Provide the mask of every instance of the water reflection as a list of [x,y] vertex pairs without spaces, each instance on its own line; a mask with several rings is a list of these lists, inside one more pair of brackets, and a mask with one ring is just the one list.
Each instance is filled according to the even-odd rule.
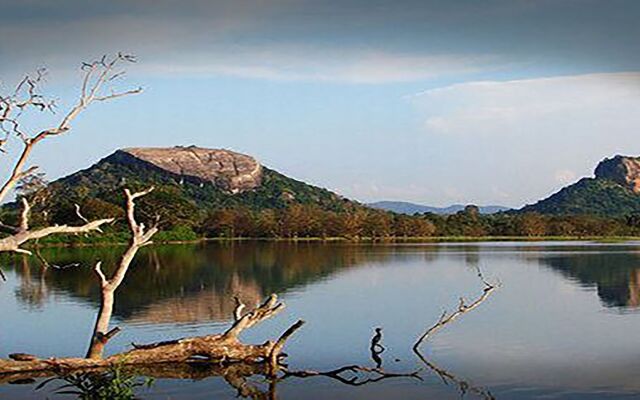
[[[396,372],[413,371],[416,360],[410,353],[412,341],[442,313],[443,308],[456,307],[459,295],[473,296],[479,288],[472,266],[480,265],[490,278],[500,278],[505,286],[484,306],[437,336],[425,349],[430,362],[437,362],[439,371],[424,375],[425,382],[397,380],[354,388],[337,388],[321,378],[300,382],[295,378],[278,383],[279,398],[326,398],[327,389],[337,398],[361,399],[408,398],[457,398],[457,388],[486,387],[499,398],[576,397],[583,398],[630,398],[640,393],[637,376],[640,344],[632,333],[640,328],[639,313],[603,313],[601,309],[631,310],[639,306],[640,254],[634,245],[553,244],[427,244],[383,245],[247,243],[149,247],[140,253],[118,295],[115,314],[123,330],[111,350],[125,350],[131,341],[149,342],[219,331],[233,311],[233,294],[239,294],[248,305],[274,291],[285,296],[288,313],[247,334],[247,342],[260,343],[292,322],[286,318],[304,318],[309,323],[290,345],[291,365],[325,371],[351,363],[368,363],[371,349],[362,340],[371,337],[372,327],[383,326],[385,335],[384,367]],[[89,267],[99,259],[112,266],[123,249],[96,248],[92,249],[49,249],[43,252],[47,259],[60,266],[81,260],[82,266],[61,271],[44,267],[36,260],[17,256],[4,259],[9,280],[0,287],[0,303],[5,311],[0,329],[0,352],[25,351],[44,356],[82,354],[100,294]],[[160,378],[150,393],[151,398],[207,398],[211,392],[217,398],[234,398],[224,377],[199,371],[192,383]],[[269,384],[256,374],[246,377],[247,388],[259,381],[260,394],[269,395]],[[12,397],[11,386],[0,386],[0,396]],[[441,385],[440,378],[449,380],[449,386]]]
[[[388,256],[361,251],[352,246],[325,247],[307,244],[292,245],[255,242],[257,243],[238,243],[218,246],[194,245],[151,247],[141,252],[134,262],[125,283],[119,291],[113,315],[132,322],[190,322],[227,320],[234,307],[233,295],[238,295],[246,304],[254,304],[270,293],[281,293],[309,283],[320,280],[334,272]],[[82,267],[66,269],[62,271],[42,267],[36,259],[24,257],[14,258],[15,270],[20,277],[20,289],[16,293],[19,300],[25,304],[36,305],[45,301],[51,290],[62,291],[78,299],[96,305],[99,298],[98,288],[89,267],[99,259],[108,265],[113,265],[119,249],[94,249],[50,249],[42,252],[51,262],[60,264],[79,262]]]
[[32,276],[32,269],[27,256],[21,256],[19,260],[19,270],[22,278],[20,281],[20,285],[15,290],[16,298],[22,303],[26,305],[31,309],[41,309],[43,305],[47,300],[49,295],[49,288],[46,281],[46,275],[47,269],[41,269],[39,273],[34,273],[38,276]]
[[577,281],[583,285],[596,287],[598,296],[606,307],[623,308],[636,308],[640,306],[640,254],[631,252],[621,253],[608,251],[595,253],[578,253],[544,256],[540,261],[551,268],[562,273],[565,277]]
[[[418,254],[415,246],[399,246],[377,251],[375,246],[365,245],[332,244],[328,245],[304,243],[298,244],[253,242],[210,245],[188,245],[153,247],[144,250],[135,261],[124,286],[120,289],[114,315],[131,323],[187,323],[227,320],[234,307],[233,296],[237,294],[246,304],[255,304],[270,293],[283,293],[326,278],[339,271],[365,264],[382,263],[389,259],[415,258]],[[632,252],[621,252],[620,247],[596,246],[597,251],[582,252],[570,251],[553,251],[545,245],[529,245],[521,248],[521,257],[530,262],[536,262],[559,272],[565,277],[586,287],[595,287],[604,306],[616,308],[640,308],[640,254]],[[41,252],[54,266],[78,263],[79,267],[63,269],[47,268],[35,258],[12,256],[8,261],[20,278],[20,285],[15,290],[15,297],[29,308],[38,309],[45,303],[52,292],[61,292],[95,306],[99,298],[98,288],[89,267],[99,260],[112,266],[121,250],[110,248],[81,248],[77,249],[48,249]],[[465,264],[475,266],[479,264],[482,254],[497,251],[500,247],[467,244],[463,246],[421,246],[419,256],[426,262],[434,262],[440,257],[448,257],[461,249]]]

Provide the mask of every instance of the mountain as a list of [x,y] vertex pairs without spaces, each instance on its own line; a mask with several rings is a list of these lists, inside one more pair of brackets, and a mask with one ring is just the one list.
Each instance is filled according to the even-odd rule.
[[594,178],[582,178],[577,182],[562,189],[549,197],[534,204],[523,207],[517,212],[536,212],[544,214],[565,215],[572,215],[585,214],[612,217],[620,217],[640,212],[640,157],[632,157],[617,155],[613,157],[605,159],[596,166]]
[[[374,208],[404,214],[412,215],[416,213],[432,213],[445,215],[446,214],[454,214],[465,209],[465,205],[456,204],[446,207],[435,207],[416,204],[414,203],[398,201],[377,201],[379,202],[368,203],[367,206]],[[491,205],[487,206],[480,206],[479,209],[481,214],[492,214],[503,211],[509,210],[509,208],[507,207],[495,205]]]
[[54,204],[49,208],[60,217],[53,220],[65,221],[75,214],[74,203],[80,204],[86,214],[108,215],[123,204],[122,188],[138,189],[155,186],[154,192],[140,200],[141,210],[152,215],[162,209],[163,219],[192,219],[208,210],[227,207],[243,207],[254,210],[285,208],[293,204],[314,205],[323,210],[340,211],[365,207],[358,203],[344,198],[333,192],[288,177],[262,165],[253,157],[227,150],[177,146],[170,148],[126,148],[117,151],[88,168],[52,182],[49,186]]

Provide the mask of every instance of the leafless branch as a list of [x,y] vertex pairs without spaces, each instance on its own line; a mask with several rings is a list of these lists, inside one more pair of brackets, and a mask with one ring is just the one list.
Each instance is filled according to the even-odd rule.
[[20,225],[19,232],[24,232],[28,231],[29,227],[29,216],[31,208],[29,202],[24,196],[21,200],[23,207],[23,209],[21,215]]
[[13,252],[31,255],[31,252],[20,248],[20,246],[26,242],[43,238],[55,234],[75,234],[86,233],[97,230],[102,225],[112,222],[114,218],[105,218],[107,219],[96,220],[81,226],[56,225],[32,230],[22,231],[10,236],[0,239],[0,252]]
[[81,214],[81,210],[79,205],[78,204],[74,204],[74,206],[76,214],[83,222],[88,223],[89,221],[88,219]]
[[[0,132],[4,133],[4,137],[0,138],[0,150],[4,152],[5,145],[13,135],[22,142],[22,149],[18,154],[8,177],[0,186],[0,204],[21,180],[30,176],[37,170],[37,166],[26,166],[32,151],[37,144],[46,138],[60,135],[70,130],[72,123],[78,115],[94,102],[140,93],[141,88],[120,92],[111,91],[108,95],[103,93],[105,85],[122,76],[124,72],[116,69],[123,63],[135,62],[135,57],[121,53],[110,57],[106,56],[88,63],[83,63],[82,70],[84,75],[79,99],[62,117],[58,123],[39,131],[27,132],[20,123],[22,117],[29,111],[41,112],[48,111],[54,113],[55,102],[47,99],[39,90],[46,76],[46,69],[38,69],[34,75],[26,75],[16,86],[12,93],[6,95],[0,94]],[[38,229],[29,229],[29,219],[31,208],[27,199],[23,196],[19,227],[15,228],[0,223],[0,227],[11,235],[0,239],[0,252],[10,251],[23,254],[31,254],[31,252],[20,247],[25,242],[42,238],[49,235],[66,233],[75,234],[99,230],[101,225],[113,221],[113,219],[105,219],[89,221],[81,215],[77,209],[78,214],[85,224],[81,226],[51,226]],[[145,233],[137,238],[142,243],[147,243],[156,230],[153,228],[145,232],[141,225],[140,231]]]
[[105,101],[113,99],[130,95],[142,93],[143,89],[142,88],[138,88],[136,89],[130,90],[123,92],[114,92],[108,95],[96,97],[95,96],[94,101]]
[[13,226],[0,222],[0,230],[2,230],[10,234],[15,234],[19,232],[19,228],[14,226]]
[[109,282],[108,281],[106,277],[101,268],[101,263],[100,261],[95,264],[93,271],[98,277],[100,281],[101,285],[101,287],[103,287],[107,286]]
[[238,308],[242,309],[244,305],[241,305],[242,307],[237,306],[234,315],[236,319],[233,324],[224,334],[225,337],[230,338],[235,338],[243,331],[264,320],[272,317],[284,309],[284,303],[278,303],[278,299],[276,294],[272,294],[265,302],[252,311],[246,313],[239,318],[237,318],[239,315]]
[[455,311],[451,312],[444,311],[437,322],[433,325],[426,329],[426,331],[418,338],[413,347],[414,352],[419,353],[419,349],[420,345],[436,332],[462,315],[474,309],[484,302],[493,292],[499,286],[490,284],[484,279],[480,271],[478,269],[478,275],[484,285],[483,293],[477,299],[470,303],[466,303],[466,301],[462,296],[459,300],[458,308]]
[[5,182],[0,188],[0,202],[5,198],[20,178],[30,172],[24,168],[33,148],[41,141],[48,137],[60,135],[70,130],[72,121],[94,101],[103,101],[140,93],[142,89],[138,88],[131,90],[102,94],[103,86],[123,75],[123,71],[114,70],[122,63],[128,63],[135,62],[135,56],[119,53],[111,57],[104,56],[100,59],[87,63],[83,63],[82,69],[84,76],[79,98],[74,106],[64,114],[59,123],[33,134],[24,131],[20,124],[20,120],[24,113],[32,109],[36,111],[54,111],[55,102],[48,100],[38,91],[47,71],[43,69],[38,70],[35,76],[25,76],[19,83],[13,93],[6,95],[0,95],[0,130],[5,133],[5,137],[0,142],[0,149],[3,149],[10,136],[15,135],[23,142],[23,148],[16,161],[11,173]]
[[452,373],[444,369],[439,367],[424,356],[420,350],[421,344],[428,339],[436,332],[462,315],[474,309],[487,300],[492,293],[501,285],[499,283],[491,285],[484,277],[479,267],[476,267],[478,277],[484,286],[482,294],[475,300],[468,304],[463,297],[460,298],[458,306],[456,310],[451,312],[444,311],[436,323],[428,328],[417,340],[413,347],[413,351],[422,362],[442,379],[445,384],[452,382],[456,384],[463,396],[468,392],[472,392],[478,396],[486,400],[493,400],[494,398],[490,391],[472,385],[468,382],[459,378]]
[[[130,265],[139,249],[151,243],[151,238],[158,230],[156,225],[147,230],[145,229],[144,224],[138,223],[135,216],[135,199],[139,198],[146,195],[152,191],[153,187],[143,191],[133,193],[128,189],[123,190],[126,198],[127,218],[132,236],[129,246],[122,256],[116,269],[110,278],[105,275],[101,268],[101,262],[96,263],[94,267],[94,272],[99,279],[101,287],[101,305],[94,329],[90,346],[87,355],[88,358],[101,358],[106,343],[110,337],[107,333],[113,309],[114,297],[115,292],[124,279]],[[76,211],[79,217],[84,219],[79,210],[79,206],[76,206]]]

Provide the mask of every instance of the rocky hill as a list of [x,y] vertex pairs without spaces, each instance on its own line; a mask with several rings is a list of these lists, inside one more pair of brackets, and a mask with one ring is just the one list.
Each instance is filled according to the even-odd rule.
[[149,164],[164,172],[172,174],[177,177],[193,181],[197,183],[201,182],[212,183],[221,189],[233,194],[255,189],[260,186],[262,177],[262,167],[259,162],[250,156],[226,150],[201,148],[194,146],[184,147],[179,146],[172,148],[127,148],[117,152],[113,155],[122,163],[137,164]]
[[134,189],[155,186],[156,190],[140,201],[140,212],[150,215],[157,214],[165,221],[172,221],[176,224],[201,219],[209,211],[221,208],[243,207],[251,210],[280,209],[296,204],[316,206],[320,209],[340,212],[363,207],[328,190],[310,185],[288,177],[262,165],[253,157],[227,150],[177,146],[170,148],[128,148],[119,150],[86,169],[52,182],[49,186],[52,202],[48,205],[53,222],[66,223],[76,218],[74,204],[80,204],[86,216],[111,215],[123,204],[122,190],[125,186]]
[[519,212],[536,212],[544,214],[567,215],[587,214],[611,217],[621,217],[640,212],[640,157],[631,157],[618,155],[604,160],[597,165],[594,178],[585,178],[534,204],[525,206]]

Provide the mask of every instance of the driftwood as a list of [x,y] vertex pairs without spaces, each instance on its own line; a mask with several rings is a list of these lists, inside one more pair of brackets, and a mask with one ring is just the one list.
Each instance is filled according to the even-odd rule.
[[37,358],[23,361],[0,359],[0,379],[16,379],[35,373],[39,376],[48,375],[58,375],[78,370],[116,366],[139,366],[170,363],[186,363],[192,361],[205,361],[225,364],[241,362],[252,364],[261,362],[272,368],[272,363],[277,362],[282,355],[282,349],[287,339],[305,323],[299,320],[288,329],[275,341],[269,340],[261,344],[242,344],[237,336],[246,329],[274,316],[284,308],[284,303],[279,303],[276,295],[272,295],[263,303],[253,310],[243,314],[223,333],[197,337],[193,337],[143,345],[136,345],[132,350],[103,358],[57,358],[41,359]]
[[[58,358],[40,359],[29,354],[17,353],[10,356],[11,360],[0,360],[0,383],[35,383],[35,378],[58,377],[67,383],[102,376],[108,367],[122,369],[136,375],[158,378],[200,379],[211,376],[220,376],[237,391],[239,397],[264,400],[277,398],[276,386],[281,381],[292,378],[303,379],[317,377],[329,378],[346,385],[359,386],[395,378],[405,378],[422,380],[421,369],[405,372],[394,372],[383,370],[381,354],[385,351],[382,341],[382,328],[376,328],[369,346],[374,367],[356,364],[341,366],[327,371],[290,369],[283,361],[286,356],[282,351],[286,341],[305,323],[300,320],[291,326],[275,341],[269,340],[261,344],[245,344],[239,341],[239,335],[245,330],[279,313],[284,307],[275,294],[251,311],[245,312],[245,305],[237,298],[231,326],[224,333],[144,344],[132,344],[134,349],[105,358]],[[487,400],[495,399],[490,391],[473,385],[427,359],[420,351],[421,345],[437,331],[483,303],[500,286],[488,283],[478,269],[478,276],[484,284],[482,295],[468,304],[463,298],[454,312],[444,312],[437,322],[426,329],[413,346],[413,351],[426,367],[440,377],[445,384],[455,384],[463,396],[470,393]],[[129,224],[144,235],[145,230],[135,221],[133,210],[135,195],[127,194],[131,211]],[[103,331],[96,331],[105,338],[104,343],[119,330],[117,327],[106,333],[108,322]],[[118,267],[113,277],[108,279],[96,269],[102,282],[112,282],[119,273],[127,273]],[[250,378],[255,376],[260,377],[261,384]],[[151,235],[144,240],[137,244],[147,243]]]

